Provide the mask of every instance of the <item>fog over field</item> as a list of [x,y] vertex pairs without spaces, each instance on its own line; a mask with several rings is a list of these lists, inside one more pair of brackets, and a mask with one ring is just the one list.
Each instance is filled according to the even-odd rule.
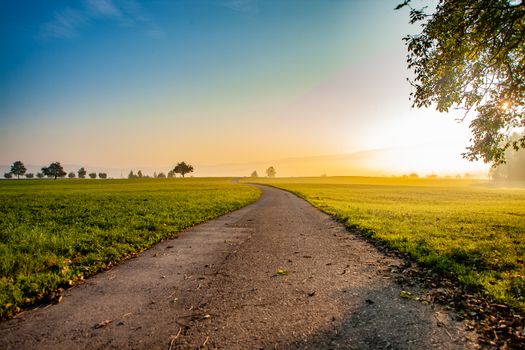
[[[387,150],[374,150],[345,154],[323,156],[274,159],[262,161],[231,163],[211,163],[195,164],[196,171],[191,175],[201,177],[217,176],[224,177],[240,177],[249,176],[255,169],[261,177],[265,175],[265,170],[270,166],[275,166],[278,176],[292,177],[297,176],[342,176],[350,174],[357,176],[397,176],[415,173],[421,176],[435,175],[442,176],[467,176],[484,179],[488,177],[488,170],[486,165],[478,164],[474,165],[456,160],[451,156],[452,161],[441,160],[434,158],[432,149],[422,150],[417,151],[412,149],[391,149]],[[118,168],[85,165],[81,164],[63,164],[66,171],[76,172],[80,167],[85,167],[88,172],[107,172],[109,177],[116,178],[126,177],[131,170],[136,171],[141,170],[143,174],[151,175],[161,172],[166,173],[173,168],[175,164],[156,167],[148,166],[134,166]],[[43,166],[27,165],[28,172],[36,173]],[[9,171],[9,166],[5,165],[0,166],[0,172]],[[421,155],[423,151],[427,156]],[[442,154],[440,150],[438,156]]]

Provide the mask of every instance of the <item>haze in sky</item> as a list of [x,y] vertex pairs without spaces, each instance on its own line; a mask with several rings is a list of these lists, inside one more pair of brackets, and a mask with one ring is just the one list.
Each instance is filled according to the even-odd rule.
[[410,90],[405,60],[406,52],[402,37],[418,29],[408,25],[408,13],[393,10],[398,0],[371,1],[365,0],[215,0],[162,0],[140,1],[133,0],[37,1],[2,1],[0,16],[0,164],[7,165],[18,159],[27,164],[48,164],[52,161],[117,169],[136,169],[143,167],[168,171],[176,162],[184,160],[196,166],[195,175],[248,175],[256,164],[261,175],[270,162],[280,161],[286,169],[277,175],[341,175],[398,174],[412,172],[450,174],[488,170],[488,165],[464,161],[460,156],[469,141],[468,122],[456,123],[461,113],[445,115],[429,110],[412,110],[408,99]]

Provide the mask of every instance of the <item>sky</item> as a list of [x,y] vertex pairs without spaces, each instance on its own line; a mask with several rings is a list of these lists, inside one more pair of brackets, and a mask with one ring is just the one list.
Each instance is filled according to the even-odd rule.
[[[7,166],[17,159],[36,166],[53,162],[120,171],[140,168],[165,171],[183,159],[196,167],[195,175],[249,175],[256,165],[262,174],[266,165],[278,162],[287,170],[277,174],[289,176],[329,174],[336,175],[397,174],[413,172],[446,174],[487,171],[488,165],[463,161],[461,154],[469,143],[468,122],[456,123],[459,114],[441,114],[431,110],[414,110],[410,104],[406,51],[402,37],[419,29],[408,24],[408,12],[393,10],[398,1],[390,0],[152,0],[148,1],[128,0],[19,0],[0,2],[0,163]],[[368,154],[367,158],[348,156],[357,154]]]

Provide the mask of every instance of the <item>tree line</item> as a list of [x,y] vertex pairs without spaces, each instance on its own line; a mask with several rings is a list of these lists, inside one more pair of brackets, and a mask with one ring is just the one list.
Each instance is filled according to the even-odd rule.
[[[76,173],[72,171],[68,173],[66,172],[60,162],[54,162],[46,167],[42,167],[40,172],[34,173],[28,173],[25,164],[21,161],[14,161],[9,172],[4,173],[4,178],[11,179],[16,176],[18,180],[22,175],[29,179],[37,178],[41,179],[45,177],[52,178],[54,179],[67,177],[72,179],[73,178],[85,179],[87,176],[92,179],[98,178],[103,179],[107,179],[107,173],[101,172],[97,173],[93,172],[88,173],[84,167],[81,167]],[[154,173],[154,178],[172,178],[179,174],[183,177],[187,174],[194,171],[194,167],[186,162],[179,162],[174,168],[168,172],[167,176],[161,172],[159,174]],[[136,178],[151,178],[147,175],[143,175],[141,169],[135,174],[132,169],[128,176],[129,179]]]
[[[176,174],[180,174],[184,178],[186,174],[190,173],[194,171],[194,167],[190,164],[183,161],[178,163],[173,169],[168,172],[167,175],[162,172],[158,173],[154,172],[153,178],[172,178],[176,177]],[[128,175],[128,179],[141,178],[150,178],[150,176],[143,174],[141,170],[140,170],[135,174],[132,169]]]
[[86,175],[93,179],[97,178],[103,179],[107,179],[107,173],[102,172],[96,173],[97,172],[92,172],[88,174],[84,167],[81,167],[76,173],[72,171],[68,173],[66,172],[60,162],[54,162],[46,167],[42,167],[40,172],[35,173],[28,173],[24,163],[21,161],[15,161],[12,165],[9,172],[4,173],[4,178],[9,179],[13,178],[15,175],[19,180],[22,175],[29,179],[37,178],[41,179],[45,177],[56,179],[59,178],[63,178],[67,176],[69,178],[75,178],[77,177],[82,179],[86,178]]

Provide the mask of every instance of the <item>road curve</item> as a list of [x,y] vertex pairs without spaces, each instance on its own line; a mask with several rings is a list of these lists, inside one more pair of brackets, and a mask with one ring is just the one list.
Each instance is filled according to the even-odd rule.
[[[85,284],[66,291],[62,303],[25,312],[14,319],[0,323],[0,349],[186,349],[191,348],[250,349],[463,349],[476,348],[475,335],[464,330],[463,325],[452,320],[451,316],[437,306],[424,305],[414,300],[400,298],[401,287],[394,282],[392,266],[402,264],[399,260],[384,255],[362,239],[346,231],[344,227],[299,198],[285,191],[261,186],[263,193],[259,201],[242,209],[185,231],[176,238],[168,240],[106,272],[88,279]],[[414,295],[422,292],[412,288]]]

